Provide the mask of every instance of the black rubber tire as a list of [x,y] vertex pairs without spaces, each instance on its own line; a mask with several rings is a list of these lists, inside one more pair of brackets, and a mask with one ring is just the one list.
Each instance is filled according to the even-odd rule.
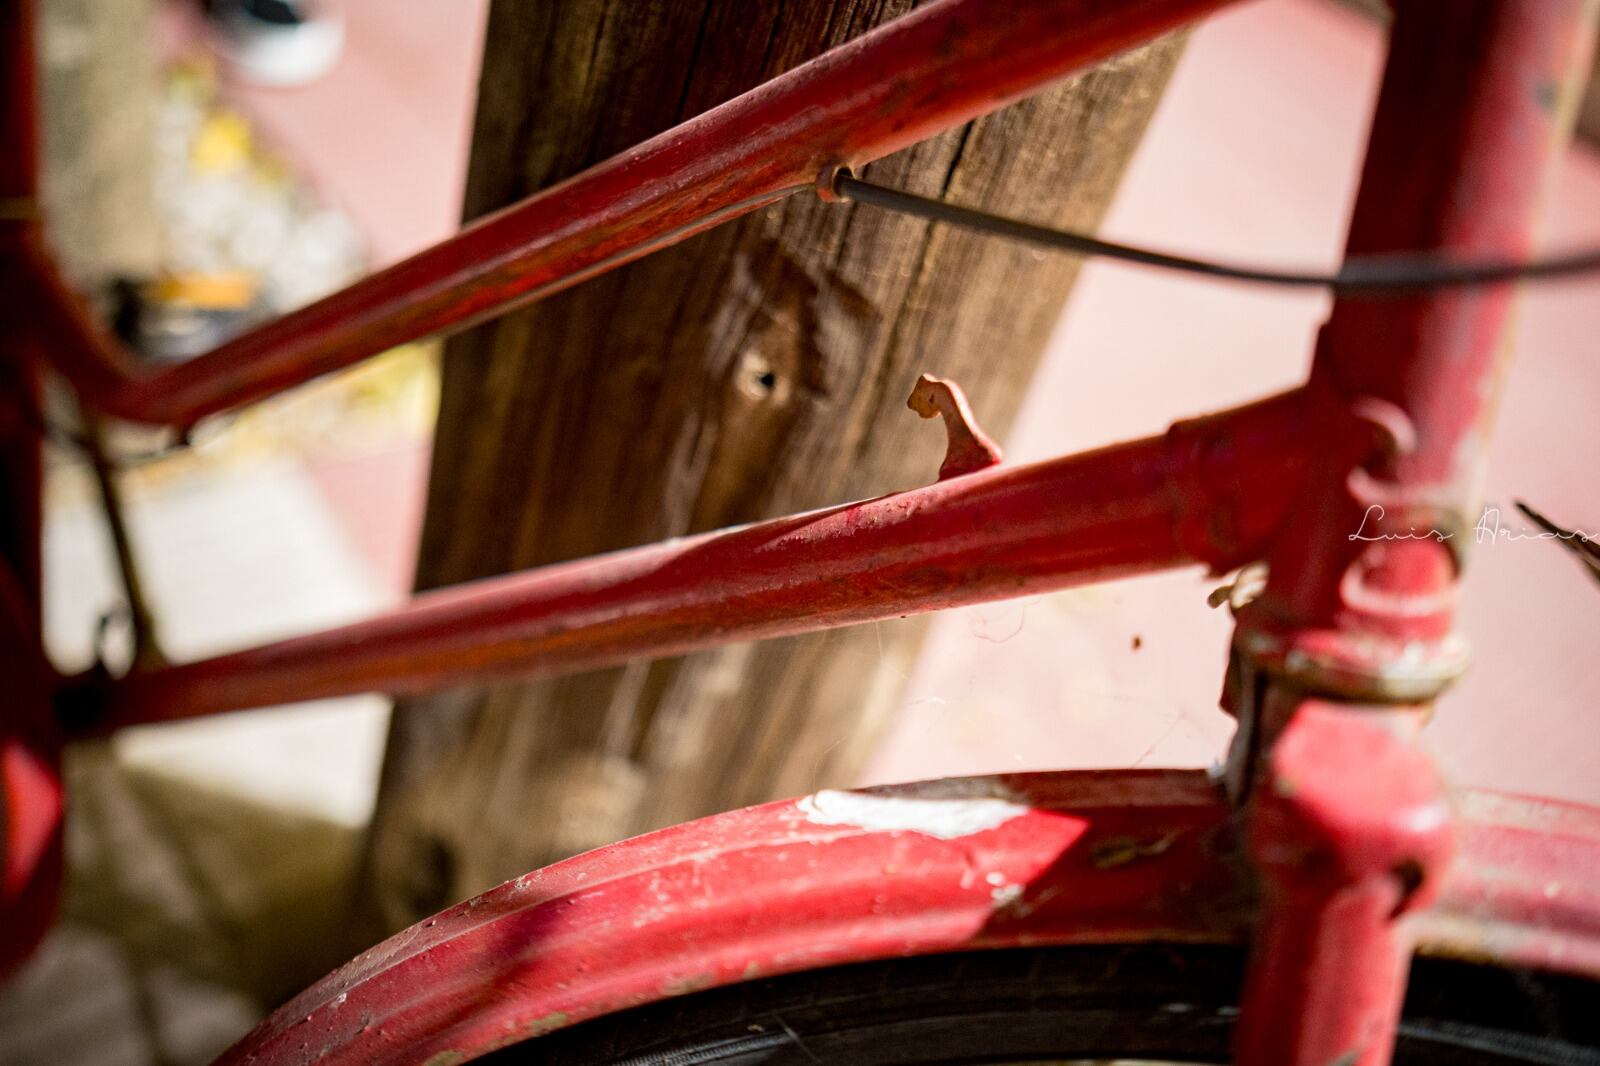
[[[1126,1058],[1224,1064],[1237,1007],[1242,959],[1238,950],[1188,944],[983,951],[867,963],[779,977],[688,995],[601,1018],[499,1051],[481,1061],[497,1064],[616,1064],[661,1066],[830,1063],[859,1064],[1049,1062]],[[1424,958],[1415,963],[1395,1062],[1404,1066],[1571,1066],[1600,1064],[1600,1013],[1594,984],[1567,977]]]

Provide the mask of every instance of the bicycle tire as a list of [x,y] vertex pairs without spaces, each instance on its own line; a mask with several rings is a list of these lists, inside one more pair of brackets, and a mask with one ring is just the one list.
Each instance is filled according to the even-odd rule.
[[[494,1052],[480,1061],[500,1066],[699,1066],[774,1066],[791,1063],[955,1064],[1125,1059],[1225,1063],[1236,1015],[1243,954],[1233,947],[1145,943],[1128,946],[1004,949],[886,960],[804,972],[692,994],[603,1017]],[[1402,1066],[1591,1066],[1600,1063],[1600,1017],[1593,983],[1573,977],[1421,957],[1414,965],[1394,1062]]]

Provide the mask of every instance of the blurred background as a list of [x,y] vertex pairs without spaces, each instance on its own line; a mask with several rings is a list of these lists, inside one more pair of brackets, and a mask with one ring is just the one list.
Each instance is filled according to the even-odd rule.
[[[391,708],[373,696],[136,730],[73,754],[68,896],[60,924],[25,972],[0,992],[0,1062],[186,1063],[207,1061],[283,997],[364,944],[345,919],[374,808]],[[49,193],[63,255],[120,231],[130,248],[84,284],[114,294],[109,275],[240,277],[231,309],[243,321],[283,312],[455,232],[462,208],[488,0],[344,0],[342,46],[328,71],[301,87],[264,86],[239,74],[197,6],[132,0],[125,5],[43,4],[47,62],[70,63],[111,7],[149,41],[130,76],[149,78],[150,206],[83,207],[82,191],[58,185]],[[439,392],[437,344],[416,344],[257,408],[201,426],[192,447],[135,463],[122,479],[135,546],[167,651],[183,659],[360,618],[401,601],[413,586]],[[813,782],[841,786],[960,774],[1109,766],[1208,766],[1222,757],[1232,724],[1216,707],[1231,620],[1204,602],[1219,580],[1189,571],[941,614],[914,651],[853,641],[839,652],[898,679],[889,716],[848,778]],[[1203,256],[1328,268],[1336,264],[1382,58],[1384,23],[1361,6],[1322,0],[1254,0],[1194,30],[1104,216],[1103,235]],[[1299,382],[1327,299],[1198,282],[1094,262],[1083,267],[1005,442],[1008,461],[1028,461],[1161,430],[1172,421]],[[1600,752],[1590,711],[1600,680],[1600,590],[1569,555],[1546,541],[1484,543],[1474,555],[1463,621],[1477,654],[1474,670],[1442,703],[1429,739],[1458,783],[1600,803]],[[1523,498],[1566,525],[1599,530],[1600,279],[1543,283],[1526,294],[1515,328],[1516,365],[1502,398],[1487,497],[1507,528],[1523,526],[1510,501]],[[90,664],[100,621],[121,602],[115,566],[92,480],[76,456],[51,454],[46,535],[47,641],[63,668]],[[1550,190],[1546,248],[1600,245],[1600,102],[1592,92],[1585,125]],[[145,326],[175,359],[228,323],[178,314]],[[131,451],[161,448],[135,434],[121,443]],[[72,147],[46,142],[52,166]]]

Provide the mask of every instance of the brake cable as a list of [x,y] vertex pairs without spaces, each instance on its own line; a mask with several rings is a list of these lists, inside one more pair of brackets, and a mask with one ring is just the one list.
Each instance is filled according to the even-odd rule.
[[1338,294],[1380,295],[1432,289],[1477,287],[1526,280],[1544,280],[1600,271],[1600,249],[1589,249],[1536,261],[1456,261],[1429,255],[1401,254],[1349,258],[1336,273],[1276,269],[1195,258],[1107,240],[1079,232],[1056,229],[941,201],[859,179],[842,167],[826,176],[835,197],[1071,254],[1112,259],[1211,278],[1277,286],[1329,289]]

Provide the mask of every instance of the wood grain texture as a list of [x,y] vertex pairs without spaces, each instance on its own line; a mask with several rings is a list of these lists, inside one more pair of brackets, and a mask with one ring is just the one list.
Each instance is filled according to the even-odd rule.
[[[919,372],[951,377],[966,386],[981,424],[998,435],[1007,430],[1074,277],[1074,262],[863,207],[831,206],[802,195],[450,341],[417,585],[426,588],[927,483],[936,476],[945,434],[903,406]],[[369,856],[368,883],[386,924],[399,925],[544,862],[649,828],[829,783],[848,784],[896,703],[922,627],[914,621],[777,641],[524,685],[403,702],[396,710]],[[469,217],[532,193],[911,8],[905,0],[640,2],[497,0],[491,11],[467,201]],[[923,193],[1057,224],[1096,225],[1181,47],[1170,39],[1106,65],[1061,88],[871,165],[866,176]]]

